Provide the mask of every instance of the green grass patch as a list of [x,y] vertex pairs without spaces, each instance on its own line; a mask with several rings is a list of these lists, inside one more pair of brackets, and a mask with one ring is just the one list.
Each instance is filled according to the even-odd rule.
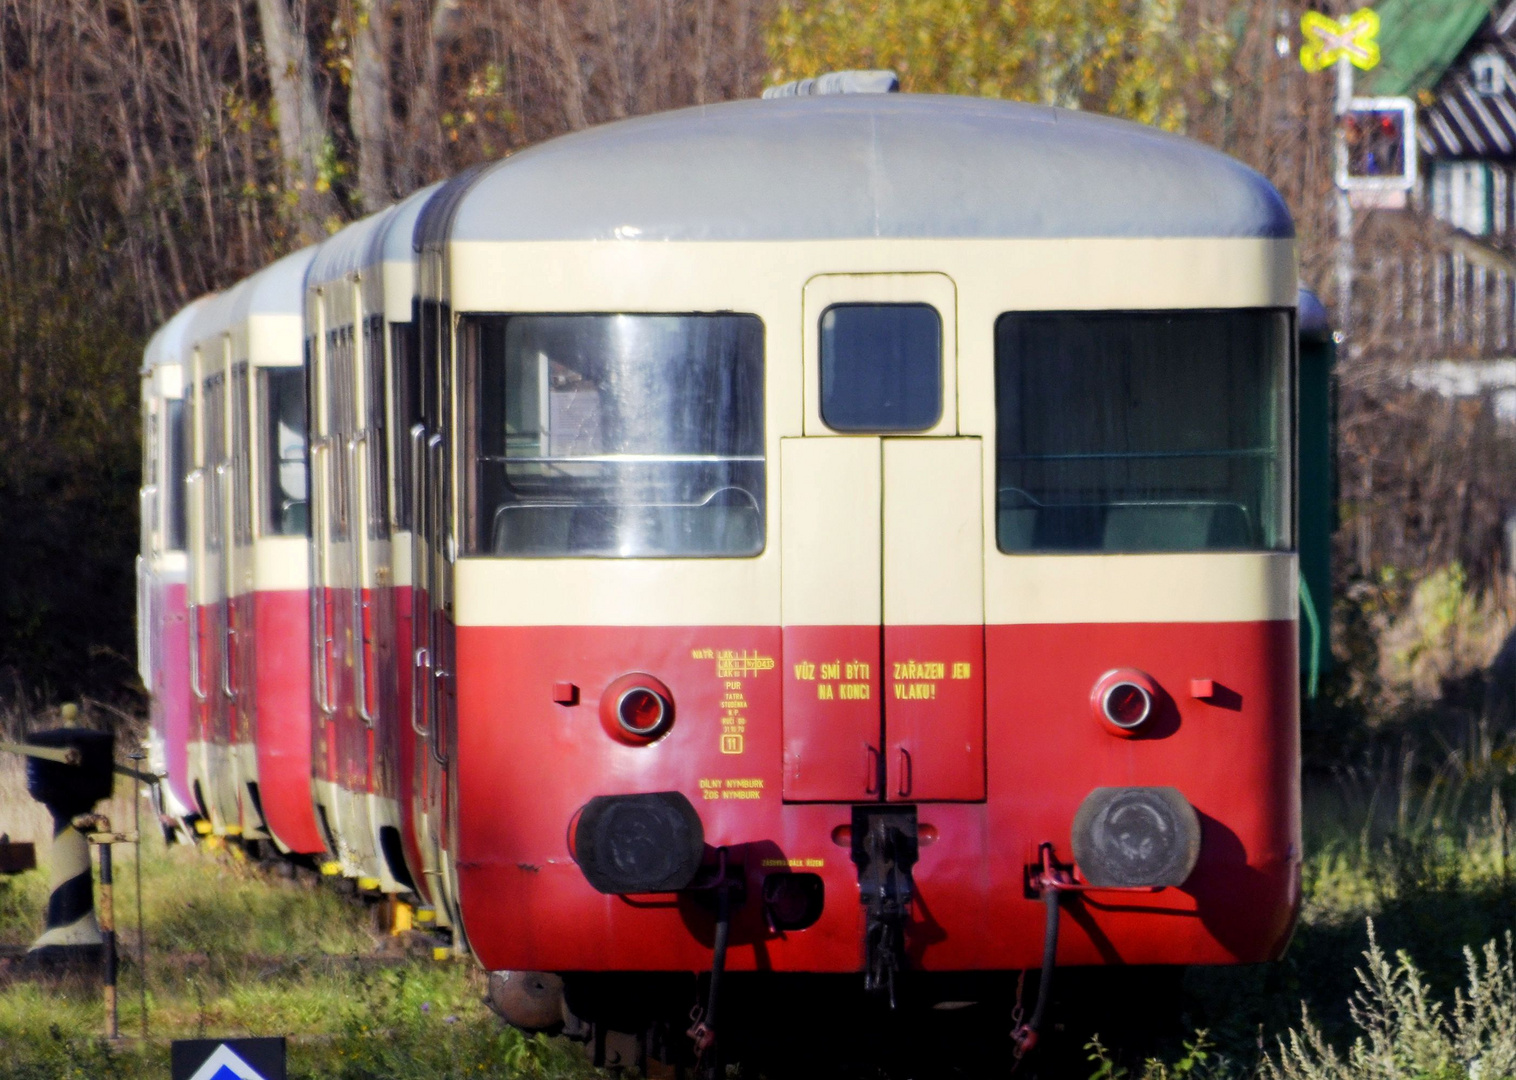
[[[485,976],[468,960],[433,961],[425,948],[411,948],[377,930],[369,910],[313,878],[287,877],[239,858],[235,851],[166,846],[150,837],[144,851],[142,911],[146,938],[149,1039],[142,1040],[136,920],[136,877],[131,848],[116,849],[116,916],[121,938],[120,1041],[106,1042],[101,991],[94,975],[47,976],[23,970],[15,959],[0,963],[0,1080],[168,1076],[169,1041],[175,1038],[281,1035],[289,1037],[290,1076],[347,1080],[442,1080],[446,1078],[567,1078],[593,1075],[580,1048],[563,1040],[529,1037],[504,1026],[484,1004]],[[0,881],[0,944],[15,950],[37,936],[46,895],[45,869]]]

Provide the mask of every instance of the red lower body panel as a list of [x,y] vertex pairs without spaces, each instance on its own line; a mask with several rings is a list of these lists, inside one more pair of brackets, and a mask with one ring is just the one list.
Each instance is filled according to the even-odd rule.
[[[787,681],[794,674],[778,628],[459,627],[457,631],[457,861],[462,915],[470,943],[489,969],[582,970],[696,970],[709,965],[713,920],[690,896],[618,897],[594,892],[574,862],[568,841],[575,812],[592,796],[661,791],[685,793],[702,818],[708,846],[727,845],[749,878],[748,900],[735,915],[728,965],[734,969],[851,972],[863,965],[863,912],[845,830],[853,807],[880,795],[852,796],[864,770],[847,755],[837,802],[786,802]],[[906,941],[913,967],[927,970],[1019,969],[1040,962],[1043,907],[1024,893],[1023,872],[1044,840],[1068,861],[1070,826],[1080,802],[1097,786],[1173,785],[1195,806],[1202,823],[1201,861],[1185,885],[1150,894],[1096,894],[1068,899],[1059,963],[1228,963],[1267,960],[1284,948],[1300,900],[1296,629],[1293,622],[986,626],[982,690],[971,665],[953,687],[954,662],[972,665],[972,640],[956,655],[905,657],[947,667],[908,669],[911,684],[940,683],[951,731],[963,726],[965,703],[984,693],[982,801],[915,801],[923,840],[914,876],[919,891]],[[615,677],[640,670],[663,680],[674,697],[674,725],[651,746],[628,746],[608,736],[598,717],[601,692]],[[1150,732],[1136,738],[1115,737],[1091,714],[1090,689],[1103,673],[1118,666],[1144,670],[1163,690]],[[769,931],[759,901],[765,875],[794,872],[818,874],[826,888],[823,916],[807,930]],[[894,736],[883,709],[885,740],[910,737],[929,760],[933,696],[918,697]],[[972,796],[977,747],[960,738],[953,751],[972,765],[951,765],[948,798]],[[1214,679],[1217,692],[1204,701],[1187,696],[1191,679]],[[555,703],[554,683],[576,684],[578,704]]]
[[188,808],[195,805],[189,779],[187,745],[189,739],[192,702],[189,680],[189,629],[186,586],[182,582],[162,586],[161,601],[157,609],[161,614],[161,623],[149,631],[159,636],[159,647],[153,652],[160,664],[153,673],[152,704],[152,725],[163,742],[168,788],[181,806]]
[[309,599],[305,590],[260,591],[252,595],[256,646],[256,725],[259,793],[264,818],[273,834],[294,852],[306,854],[320,853],[324,847],[315,816],[311,792],[311,717]]

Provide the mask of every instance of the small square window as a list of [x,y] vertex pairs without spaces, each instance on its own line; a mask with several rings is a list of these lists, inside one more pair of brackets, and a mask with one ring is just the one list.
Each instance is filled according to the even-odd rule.
[[1472,59],[1470,68],[1475,92],[1482,96],[1495,96],[1503,93],[1506,88],[1506,66],[1502,57],[1496,52],[1485,52]]
[[820,412],[826,425],[836,431],[922,431],[935,426],[942,416],[942,320],[935,307],[924,303],[894,303],[890,304],[839,304],[827,308],[820,320]]

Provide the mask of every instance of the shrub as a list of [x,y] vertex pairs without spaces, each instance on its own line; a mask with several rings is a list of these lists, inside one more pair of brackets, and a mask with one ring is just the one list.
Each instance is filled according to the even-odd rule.
[[1490,940],[1478,956],[1471,948],[1464,948],[1467,988],[1455,991],[1451,1010],[1434,998],[1421,971],[1405,951],[1397,952],[1393,960],[1381,949],[1370,921],[1366,966],[1356,970],[1360,985],[1349,1004],[1352,1021],[1361,1032],[1344,1054],[1332,1047],[1308,1014],[1303,1014],[1301,1026],[1280,1039],[1278,1057],[1264,1060],[1263,1075],[1269,1080],[1389,1080],[1397,1078],[1492,1080],[1516,1076],[1516,953],[1509,930],[1501,943]]

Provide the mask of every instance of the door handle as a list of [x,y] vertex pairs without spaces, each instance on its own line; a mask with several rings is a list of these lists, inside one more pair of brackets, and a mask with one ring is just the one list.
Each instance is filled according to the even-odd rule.
[[411,724],[414,734],[429,739],[428,729],[419,723],[423,708],[424,694],[423,671],[430,672],[431,664],[429,649],[424,646],[416,649],[413,658],[411,705]]
[[449,759],[441,747],[441,726],[437,719],[441,714],[440,698],[442,693],[439,683],[448,676],[448,671],[437,667],[432,674],[430,692],[434,701],[437,701],[436,711],[437,715],[429,716],[427,729],[428,743],[431,755],[438,766],[446,768]]
[[221,652],[221,687],[223,696],[232,701],[239,695],[233,681],[233,644],[238,635],[235,623],[231,596],[225,599],[223,636]]
[[329,523],[327,519],[329,508],[328,476],[329,444],[325,438],[313,441],[310,447],[310,514],[314,570],[310,593],[312,606],[312,644],[314,670],[312,674],[317,705],[324,716],[330,719],[335,713],[335,707],[330,699],[329,672],[328,668],[331,642],[330,615],[327,604]]
[[878,749],[871,745],[866,745],[866,772],[865,793],[872,795],[879,794],[879,767],[880,757]]
[[367,621],[371,610],[369,604],[363,600],[363,586],[361,581],[355,586],[353,597],[354,642],[353,649],[356,706],[360,717],[366,726],[372,728],[375,722],[368,689],[369,673],[372,666],[367,655],[371,640]]
[[369,674],[372,667],[368,653],[371,642],[369,619],[371,606],[362,599],[370,560],[368,521],[370,510],[369,499],[368,441],[366,431],[349,441],[348,449],[354,486],[353,534],[356,542],[355,576],[352,609],[355,632],[354,649],[355,699],[360,718],[370,729],[374,726],[375,718],[368,691]]
[[202,611],[201,595],[207,555],[205,539],[205,515],[203,481],[203,469],[196,468],[187,475],[185,481],[187,509],[189,519],[188,560],[187,618],[189,623],[188,660],[191,690],[197,702],[204,703],[208,697],[204,683],[201,653]]
[[913,763],[911,755],[905,748],[900,747],[900,760],[899,781],[897,787],[897,794],[902,797],[906,797],[910,795],[913,785]]

